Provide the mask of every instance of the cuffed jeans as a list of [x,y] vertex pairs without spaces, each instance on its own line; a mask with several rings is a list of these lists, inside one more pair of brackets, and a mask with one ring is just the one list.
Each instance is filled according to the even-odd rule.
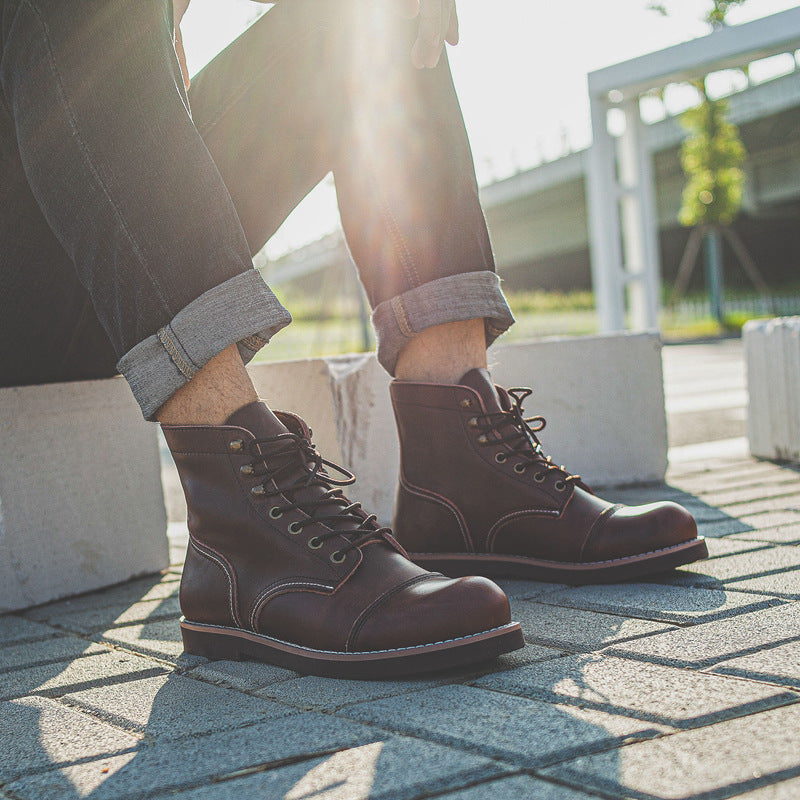
[[167,0],[0,0],[0,386],[125,375],[146,419],[215,355],[236,342],[245,362],[291,319],[252,265],[251,254],[259,250],[298,203],[328,172],[333,171],[345,237],[372,306],[380,362],[391,374],[401,349],[419,332],[436,324],[483,317],[488,344],[514,322],[496,277],[468,142],[445,57],[436,69],[415,71],[408,57],[416,26],[395,16],[389,3],[354,0],[282,0],[195,77],[187,98],[172,44],[172,8]]

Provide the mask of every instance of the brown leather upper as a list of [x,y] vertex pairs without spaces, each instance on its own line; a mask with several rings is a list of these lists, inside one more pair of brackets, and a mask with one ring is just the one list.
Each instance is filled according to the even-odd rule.
[[[242,408],[223,426],[162,426],[177,466],[187,500],[190,540],[180,593],[182,611],[188,620],[251,630],[315,649],[354,652],[410,646],[457,638],[504,625],[511,620],[507,598],[495,584],[483,578],[453,580],[426,571],[412,563],[389,533],[338,493],[339,500],[325,501],[335,487],[327,472],[312,474],[319,465],[311,454],[310,433],[300,418],[287,414],[274,415],[259,402]],[[253,488],[263,486],[275,495],[253,494]],[[264,477],[277,466],[286,465],[271,479]],[[333,534],[323,542],[317,537]]]
[[393,527],[400,542],[410,553],[492,553],[574,563],[598,562],[642,554],[696,538],[695,520],[681,506],[668,502],[628,508],[599,499],[581,480],[546,459],[532,430],[522,424],[521,413],[508,393],[493,386],[487,370],[472,370],[462,381],[471,385],[446,385],[393,381],[391,391],[401,444],[401,474]]

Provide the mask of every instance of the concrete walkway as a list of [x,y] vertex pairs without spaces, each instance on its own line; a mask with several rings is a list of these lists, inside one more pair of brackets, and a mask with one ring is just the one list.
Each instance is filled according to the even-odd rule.
[[796,800],[800,795],[800,481],[797,469],[748,459],[744,438],[743,366],[739,341],[709,345],[674,346],[664,350],[672,462],[667,485],[612,491],[613,499],[634,502],[670,497],[691,507],[710,542],[711,560],[637,585],[571,587],[516,581],[504,582],[529,643],[526,648],[475,671],[404,682],[350,682],[307,677],[256,663],[210,662],[183,655],[177,626],[181,528],[176,528],[175,566],[165,575],[135,581],[110,590],[0,618],[0,799],[128,798],[330,800],[445,797],[449,800],[742,797],[751,800]]

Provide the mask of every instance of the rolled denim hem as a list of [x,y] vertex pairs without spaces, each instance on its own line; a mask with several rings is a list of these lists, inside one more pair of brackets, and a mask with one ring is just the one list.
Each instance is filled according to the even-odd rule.
[[256,270],[252,269],[238,275],[207,291],[184,308],[166,325],[128,351],[118,362],[117,369],[127,380],[146,420],[152,420],[156,411],[202,367],[231,344],[236,343],[245,364],[276,333],[291,322],[291,315],[280,303]]
[[443,277],[421,285],[381,303],[375,309],[372,316],[378,342],[378,361],[392,376],[401,350],[419,333],[425,329],[436,325],[477,318],[484,318],[487,347],[500,335],[510,328],[515,321],[501,289],[498,276],[493,271],[478,271]]

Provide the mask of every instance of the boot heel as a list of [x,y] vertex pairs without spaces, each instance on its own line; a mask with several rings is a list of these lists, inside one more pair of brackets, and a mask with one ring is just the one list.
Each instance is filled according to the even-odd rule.
[[240,661],[244,657],[237,646],[235,638],[210,632],[193,630],[181,624],[181,631],[184,649],[187,654],[202,656],[212,660],[225,660]]

